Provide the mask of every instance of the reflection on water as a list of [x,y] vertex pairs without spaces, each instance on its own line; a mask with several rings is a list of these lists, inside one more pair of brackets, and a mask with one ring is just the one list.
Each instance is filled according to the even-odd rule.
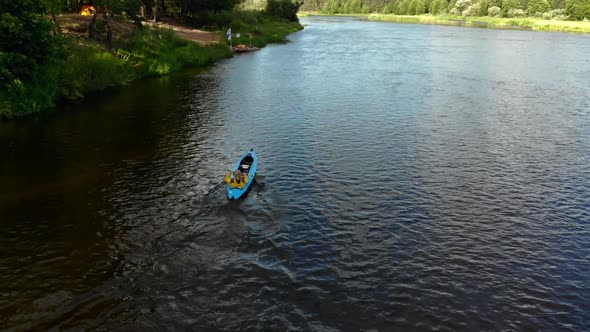
[[[98,95],[71,110],[14,123],[0,123],[0,143],[4,156],[0,161],[0,326],[11,329],[96,328],[244,330],[355,330],[368,329],[523,330],[583,330],[589,328],[590,268],[590,138],[589,36],[365,22],[347,18],[305,18],[306,29],[293,35],[289,44],[273,46],[220,63],[210,70],[137,83],[125,90]],[[249,148],[255,148],[261,159],[259,174],[246,199],[227,202],[222,180],[226,170]]]

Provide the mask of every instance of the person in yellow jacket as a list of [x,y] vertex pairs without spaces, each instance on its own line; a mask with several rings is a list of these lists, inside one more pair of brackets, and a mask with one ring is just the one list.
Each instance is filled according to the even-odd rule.
[[[228,172],[225,178],[225,182],[229,184],[231,189],[236,188],[243,189],[245,185],[249,180],[247,174],[242,173],[240,170],[235,170],[234,172],[228,171]],[[233,178],[232,176],[233,173]]]

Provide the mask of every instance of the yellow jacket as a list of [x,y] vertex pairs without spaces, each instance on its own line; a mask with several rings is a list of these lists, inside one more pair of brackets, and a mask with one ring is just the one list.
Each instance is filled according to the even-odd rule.
[[246,183],[248,183],[249,180],[247,175],[245,174],[243,174],[243,181],[240,181],[236,179],[231,177],[232,173],[230,172],[226,175],[225,180],[225,182],[229,184],[231,189],[236,188],[243,189]]

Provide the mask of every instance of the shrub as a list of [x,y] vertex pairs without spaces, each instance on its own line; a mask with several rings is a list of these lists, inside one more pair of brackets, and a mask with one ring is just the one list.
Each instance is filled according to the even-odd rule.
[[452,8],[450,12],[451,15],[460,16],[461,14],[457,8]]
[[488,16],[493,17],[499,17],[501,14],[501,10],[500,8],[496,6],[491,6],[493,7],[488,8]]
[[566,0],[566,13],[571,17],[578,20],[582,20],[586,18],[590,18],[590,0]]
[[502,0],[502,16],[507,17],[510,10],[522,9],[520,7],[521,5],[520,0]]
[[477,16],[479,10],[480,4],[474,4],[470,6],[465,10],[462,13],[463,16]]
[[565,16],[565,9],[556,9],[549,11],[542,14],[543,19],[562,20],[566,20],[569,18],[566,14]]
[[550,5],[548,1],[546,0],[528,0],[527,9],[528,14],[533,14],[540,13],[539,17],[543,14],[540,14],[550,10]]
[[383,14],[390,14],[394,13],[394,7],[391,5],[389,4],[385,6],[382,11]]
[[519,17],[523,17],[525,16],[525,12],[521,9],[510,9],[508,12],[508,17],[511,18]]
[[472,1],[470,0],[458,0],[455,5],[455,8],[459,11],[457,12],[461,13],[467,9],[468,7],[472,5]]

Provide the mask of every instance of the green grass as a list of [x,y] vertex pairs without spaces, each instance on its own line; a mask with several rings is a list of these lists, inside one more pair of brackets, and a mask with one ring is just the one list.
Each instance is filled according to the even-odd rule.
[[[206,20],[207,24],[213,27],[218,33],[222,40],[226,40],[226,31],[230,25],[232,28],[233,38],[232,42],[234,45],[241,44],[251,44],[258,47],[263,47],[270,43],[282,43],[286,41],[286,38],[289,34],[304,29],[299,22],[291,22],[278,18],[266,15],[263,11],[257,10],[234,9],[233,11],[216,13],[203,13],[208,17],[200,17],[196,19],[200,22]],[[240,37],[236,37],[239,32]]]
[[[302,26],[297,22],[292,22],[288,23],[284,22],[269,21],[255,25],[246,25],[239,28],[241,29],[232,28],[234,35],[232,41],[234,45],[239,44],[251,44],[258,47],[263,47],[270,43],[281,43],[285,42],[288,35],[294,32],[301,30]],[[236,33],[240,33],[241,37],[237,38]],[[225,33],[223,37],[225,38]]]
[[539,19],[530,17],[522,18],[477,17],[452,16],[448,15],[432,16],[434,15],[420,15],[414,16],[386,14],[370,14],[365,16],[372,20],[405,23],[430,24],[453,25],[471,26],[495,28],[518,28],[542,31],[577,32],[582,33],[590,33],[590,22],[580,21],[563,21]]
[[193,42],[178,38],[171,30],[159,29],[143,29],[138,31],[128,40],[123,43],[120,47],[118,53],[122,54],[121,58],[129,62],[133,63],[140,77],[159,76],[168,74],[189,67],[199,67],[208,65],[220,59],[230,57],[231,53],[227,47],[218,44],[203,46]]

